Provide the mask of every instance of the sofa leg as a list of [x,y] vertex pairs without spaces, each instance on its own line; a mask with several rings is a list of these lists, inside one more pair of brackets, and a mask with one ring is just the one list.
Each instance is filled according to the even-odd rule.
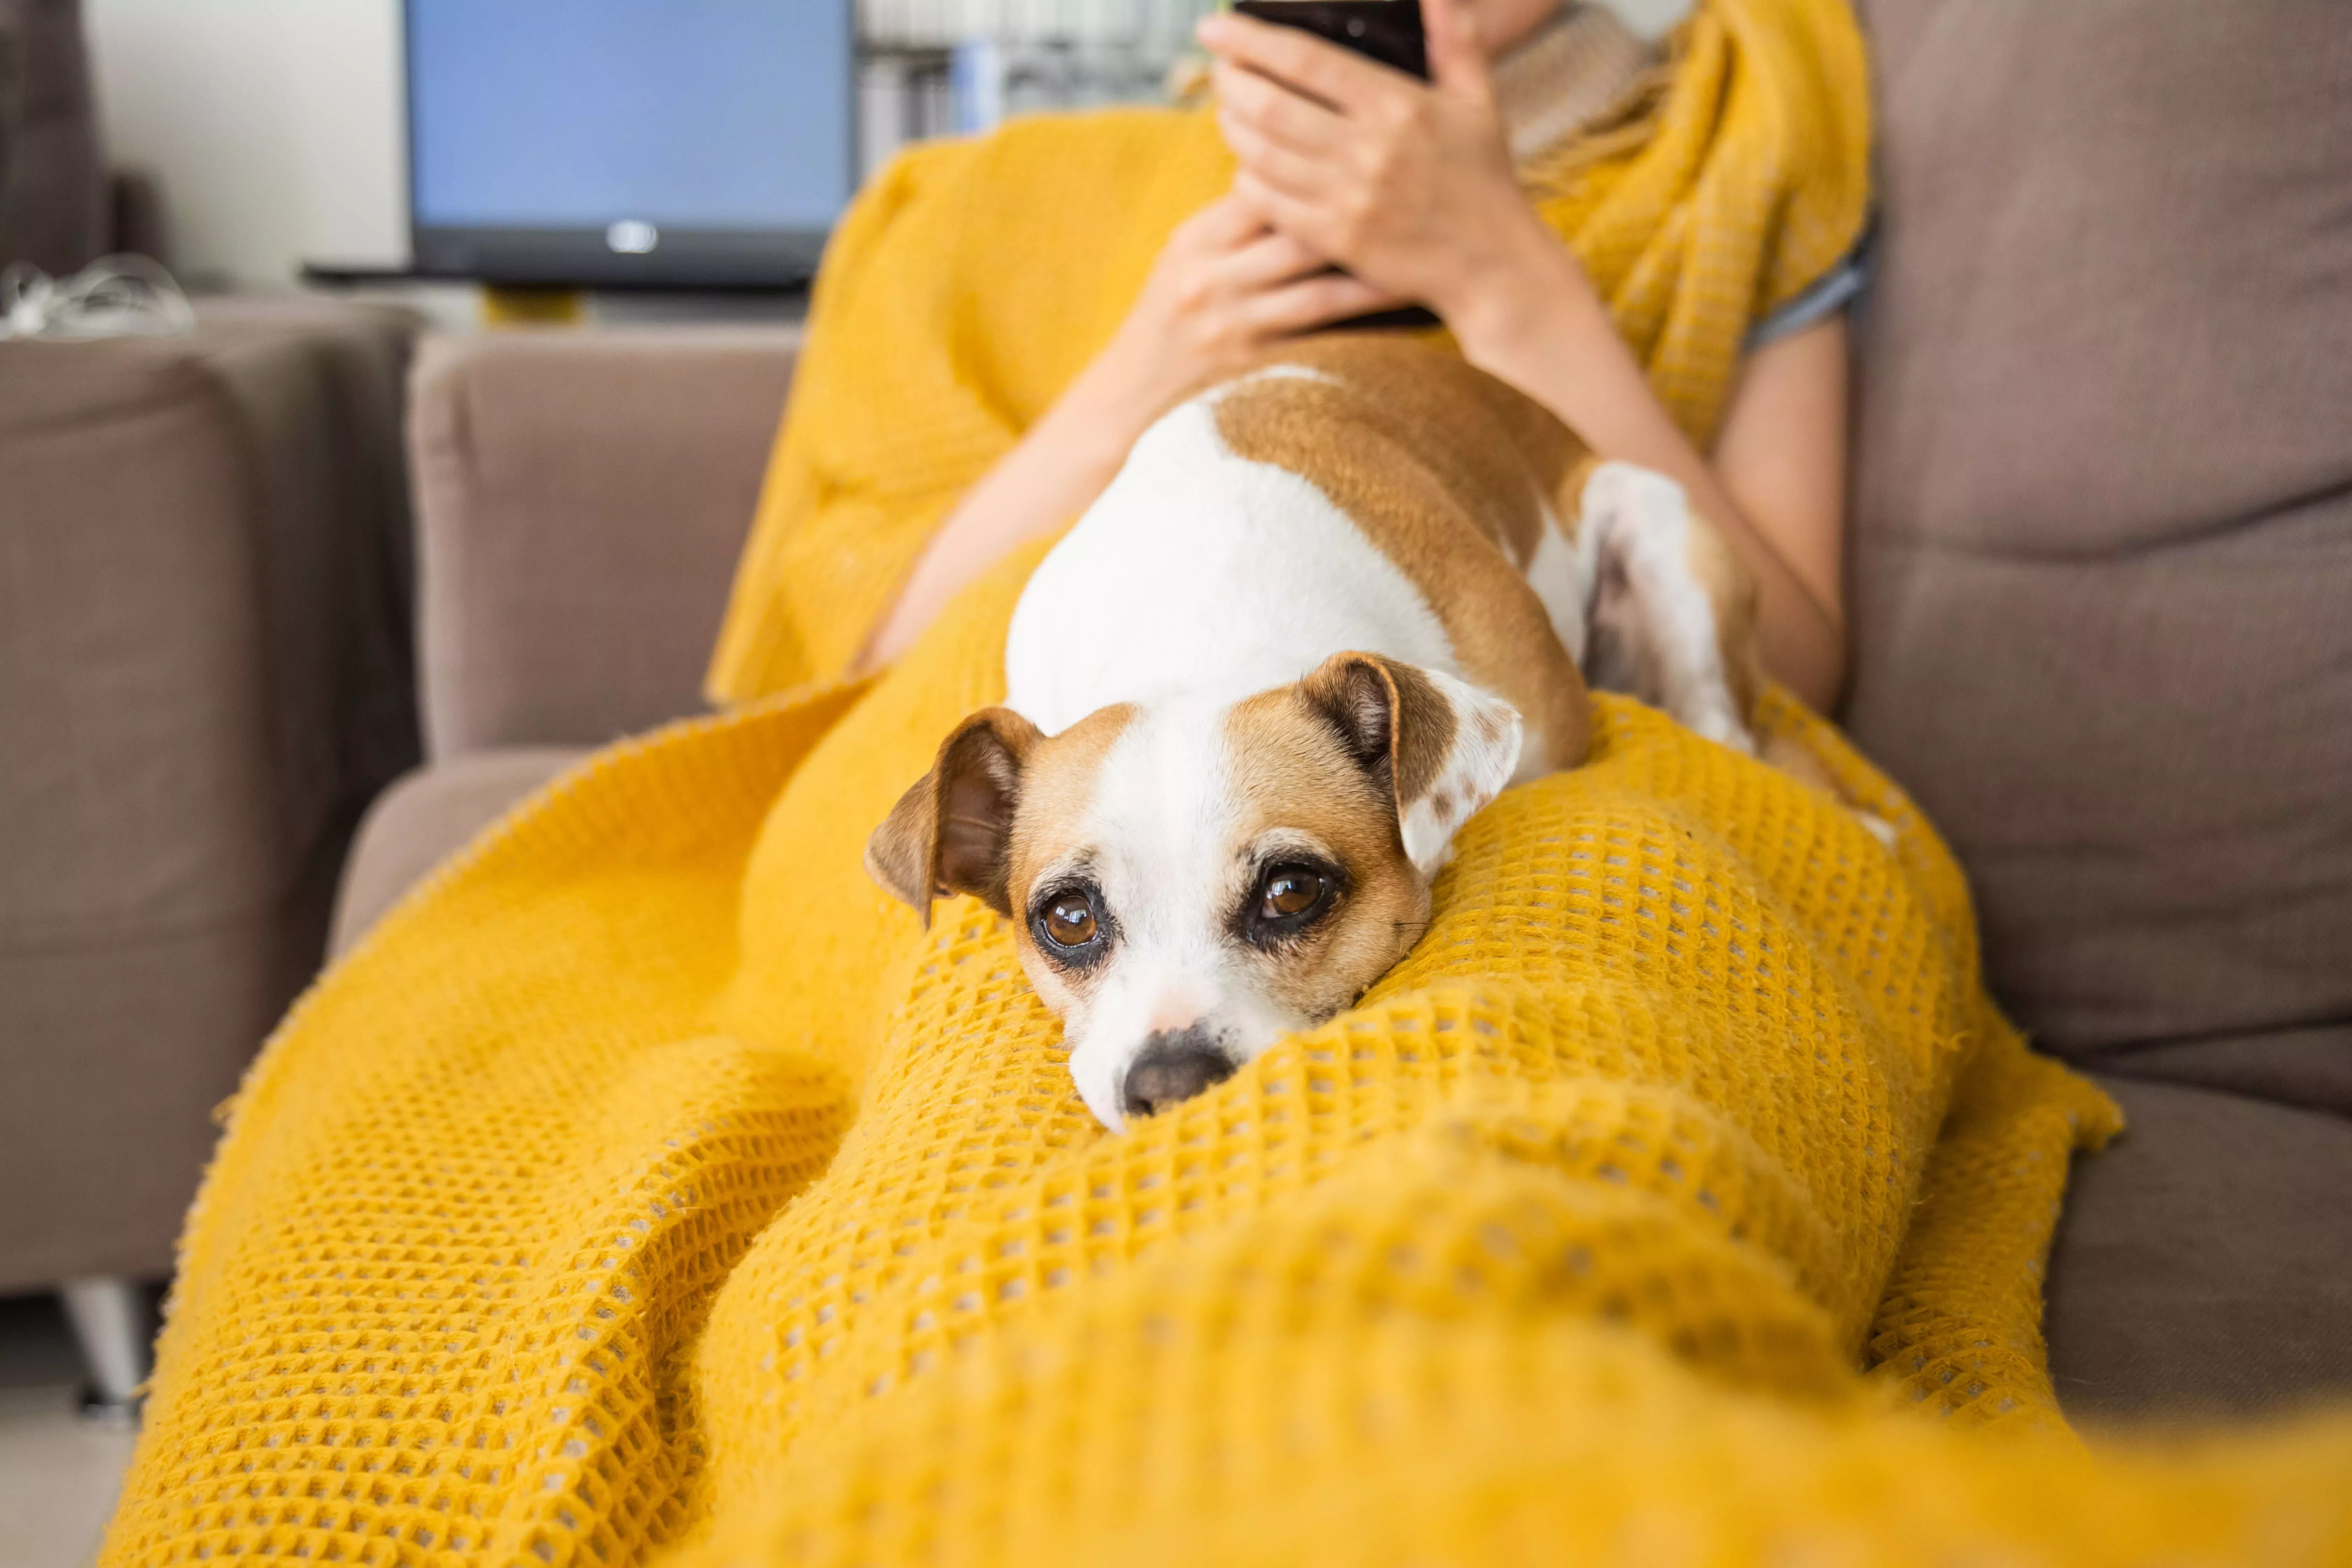
[[155,1327],[145,1290],[140,1283],[125,1277],[103,1276],[68,1280],[60,1289],[60,1296],[89,1378],[89,1392],[85,1401],[85,1411],[94,1415],[135,1416],[142,1385],[152,1370],[152,1345]]

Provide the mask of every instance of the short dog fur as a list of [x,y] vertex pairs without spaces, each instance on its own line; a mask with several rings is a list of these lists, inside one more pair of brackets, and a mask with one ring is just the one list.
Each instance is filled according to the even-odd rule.
[[1590,737],[1586,679],[1651,700],[1711,739],[1753,752],[1749,716],[1760,685],[1749,583],[1729,550],[1664,476],[1596,459],[1548,410],[1450,354],[1397,336],[1332,334],[1292,345],[1188,398],[1150,426],[1111,484],[1043,562],[1022,594],[1006,642],[1007,704],[966,718],[870,839],[866,865],[877,881],[926,916],[934,897],[969,892],[1013,922],[1024,970],[1063,1024],[1078,1092],[1108,1128],[1202,1092],[1281,1037],[1342,1011],[1409,949],[1427,921],[1431,886],[1461,825],[1507,786],[1580,763]]

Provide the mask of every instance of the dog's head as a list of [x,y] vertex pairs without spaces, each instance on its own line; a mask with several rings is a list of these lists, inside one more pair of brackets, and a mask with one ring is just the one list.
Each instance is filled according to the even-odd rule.
[[1414,943],[1427,918],[1430,880],[1449,857],[1455,830],[1509,782],[1520,752],[1520,718],[1511,707],[1448,676],[1368,654],[1337,654],[1303,680],[1225,705],[1176,701],[1106,708],[1049,738],[1009,709],[987,709],[966,719],[941,744],[932,772],[908,791],[869,842],[866,864],[877,881],[926,916],[934,896],[970,892],[1014,922],[1023,965],[1042,998],[1064,1021],[1073,1075],[1087,1104],[1110,1129],[1202,1092],[1286,1034],[1317,1025],[1349,1005]]

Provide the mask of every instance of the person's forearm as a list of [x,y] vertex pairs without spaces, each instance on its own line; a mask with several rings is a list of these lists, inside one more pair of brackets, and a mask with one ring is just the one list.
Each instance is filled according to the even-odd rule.
[[1117,472],[1139,429],[1128,397],[1112,395],[1082,378],[958,504],[932,537],[858,661],[860,670],[879,668],[901,656],[962,588],[1019,545],[1060,527],[1091,504]]
[[1758,582],[1760,652],[1769,672],[1816,709],[1826,710],[1835,700],[1844,672],[1844,630],[1839,606],[1822,604],[1736,504],[1706,460],[1672,421],[1635,357],[1582,279],[1571,256],[1554,243],[1520,258],[1509,286],[1486,286],[1469,292],[1469,304],[1446,318],[1468,359],[1553,410],[1596,454],[1656,469],[1682,484],[1695,506],[1723,532]]
[[1022,543],[1048,535],[1076,518],[1104,491],[1149,424],[1196,386],[1249,363],[1270,343],[1313,327],[1400,302],[1358,279],[1328,270],[1320,253],[1275,230],[1258,206],[1229,192],[1177,225],[1114,337],[1013,448],[964,497],[938,529],[856,663],[861,671],[890,663],[908,649],[962,587]]

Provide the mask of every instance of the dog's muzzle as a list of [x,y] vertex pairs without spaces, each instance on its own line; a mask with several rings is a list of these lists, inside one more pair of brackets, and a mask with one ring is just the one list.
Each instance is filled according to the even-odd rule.
[[1233,1075],[1237,1068],[1202,1025],[1197,1023],[1181,1031],[1161,1030],[1148,1036],[1123,1085],[1123,1109],[1128,1115],[1153,1115],[1194,1097]]

